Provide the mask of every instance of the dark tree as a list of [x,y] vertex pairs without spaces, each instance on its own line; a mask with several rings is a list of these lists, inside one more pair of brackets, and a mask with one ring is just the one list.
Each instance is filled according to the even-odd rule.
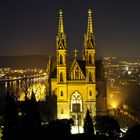
[[18,126],[18,111],[17,102],[16,102],[14,94],[8,90],[7,92],[6,99],[5,107],[3,111],[3,120],[4,122],[3,137],[2,139],[4,140],[8,140],[15,139],[16,138],[16,134]]
[[136,124],[138,125],[135,125],[127,130],[127,131],[124,137],[124,140],[139,140],[140,138],[140,124]]
[[54,95],[50,95],[46,96],[46,102],[47,106],[46,104],[47,110],[47,116],[46,114],[48,122],[52,121],[52,120],[56,119],[57,113],[57,97]]
[[121,132],[120,131],[120,127],[118,121],[113,118],[114,117],[108,116],[96,116],[95,120],[96,122],[96,126],[95,124],[96,130],[97,132],[95,133],[102,135],[109,135],[110,138],[115,140],[117,133]]
[[35,95],[32,91],[31,99],[28,99],[26,96],[25,102],[23,104],[22,115],[23,113],[21,123],[21,134],[19,135],[23,135],[25,138],[26,139],[34,139],[35,136],[37,139],[37,136],[40,132],[41,123],[41,119],[39,111],[37,102],[35,96]]
[[92,118],[90,115],[90,113],[88,109],[86,115],[84,122],[84,133],[87,134],[94,135],[94,130]]
[[30,109],[32,110],[30,110],[32,121],[33,119],[33,125],[38,127],[39,126],[41,125],[41,119],[39,110],[37,102],[35,97],[35,93],[32,92],[30,103],[31,104]]
[[71,132],[71,127],[73,124],[73,120],[71,119],[59,119],[61,120],[58,119],[56,120],[54,120],[49,123],[49,133],[51,136],[52,138],[54,135],[54,139],[57,135],[57,139],[58,137],[61,138],[63,137],[67,138],[65,137],[70,136]]

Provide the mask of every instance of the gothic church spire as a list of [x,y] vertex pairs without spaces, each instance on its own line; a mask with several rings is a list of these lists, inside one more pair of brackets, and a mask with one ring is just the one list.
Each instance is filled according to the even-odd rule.
[[93,34],[92,20],[92,12],[90,8],[88,11],[88,21],[87,32],[87,36],[90,36],[88,35]]
[[90,49],[95,47],[95,37],[93,31],[93,27],[92,16],[92,12],[90,8],[88,11],[88,20],[87,31],[84,36],[84,49]]
[[59,21],[58,26],[58,33],[56,39],[56,48],[58,49],[62,49],[60,50],[65,49],[66,49],[66,35],[64,31],[64,27],[63,18],[63,14],[62,16],[63,13],[61,9],[59,12],[59,19],[58,23]]
[[58,34],[60,34],[64,33],[63,20],[63,13],[61,9],[59,12],[59,21]]
[[92,15],[92,12],[90,8],[88,11],[88,20],[87,31],[84,35],[84,41],[83,56],[83,60],[87,61],[86,62],[86,65],[89,66],[94,66],[94,62],[95,48],[95,37],[93,31]]

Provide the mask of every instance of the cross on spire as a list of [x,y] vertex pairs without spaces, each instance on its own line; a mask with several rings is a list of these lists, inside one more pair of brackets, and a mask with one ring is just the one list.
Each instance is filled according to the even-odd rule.
[[75,60],[77,57],[78,50],[76,48],[74,51]]

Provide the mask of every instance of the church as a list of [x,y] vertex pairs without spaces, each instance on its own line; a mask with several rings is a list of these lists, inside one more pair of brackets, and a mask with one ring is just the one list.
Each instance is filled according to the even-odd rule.
[[83,52],[82,61],[77,58],[77,51],[75,48],[74,55],[73,61],[68,59],[67,41],[66,34],[64,30],[63,15],[63,13],[60,9],[59,14],[59,18],[58,33],[56,37],[56,59],[53,63],[49,61],[50,65],[49,67],[50,73],[49,71],[50,92],[52,95],[56,95],[57,99],[57,119],[67,119],[71,118],[74,120],[75,124],[83,126],[84,120],[87,110],[89,110],[92,117],[96,115],[97,110],[96,109],[96,100],[97,94],[96,79],[95,70],[96,72],[95,59],[95,36],[93,30],[92,16],[92,12],[89,8],[88,13],[87,31],[84,35],[84,43],[83,50],[80,50]]

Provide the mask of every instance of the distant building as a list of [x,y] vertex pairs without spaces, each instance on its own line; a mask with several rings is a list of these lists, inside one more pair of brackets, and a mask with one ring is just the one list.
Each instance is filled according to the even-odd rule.
[[98,60],[95,61],[96,71],[96,89],[97,93],[96,98],[96,115],[106,115],[107,113],[107,81],[105,77],[104,68],[102,59]]
[[[98,78],[98,81],[96,81],[95,71],[97,72],[96,68],[95,67],[95,37],[93,32],[92,17],[92,12],[90,9],[88,12],[88,20],[87,31],[84,36],[84,47],[82,51],[83,51],[83,59],[81,60],[80,61],[77,57],[77,51],[75,48],[74,54],[75,56],[73,60],[68,60],[67,42],[66,35],[64,31],[64,28],[62,12],[60,9],[59,16],[59,20],[58,33],[56,37],[56,60],[52,62],[49,61],[49,65],[48,70],[50,74],[50,80],[49,78],[50,86],[50,92],[52,95],[56,95],[57,99],[57,118],[60,119],[67,118],[71,118],[74,120],[75,124],[82,125],[83,125],[83,121],[85,117],[87,109],[89,109],[90,113],[93,117],[96,115],[96,111],[99,114],[104,114],[106,111],[106,88],[105,81],[102,76]],[[101,103],[97,104],[96,99],[96,94],[97,96],[97,100],[101,99]],[[98,93],[96,90],[96,84],[97,86]],[[99,76],[102,75],[98,71]],[[99,111],[96,110],[99,109]]]

